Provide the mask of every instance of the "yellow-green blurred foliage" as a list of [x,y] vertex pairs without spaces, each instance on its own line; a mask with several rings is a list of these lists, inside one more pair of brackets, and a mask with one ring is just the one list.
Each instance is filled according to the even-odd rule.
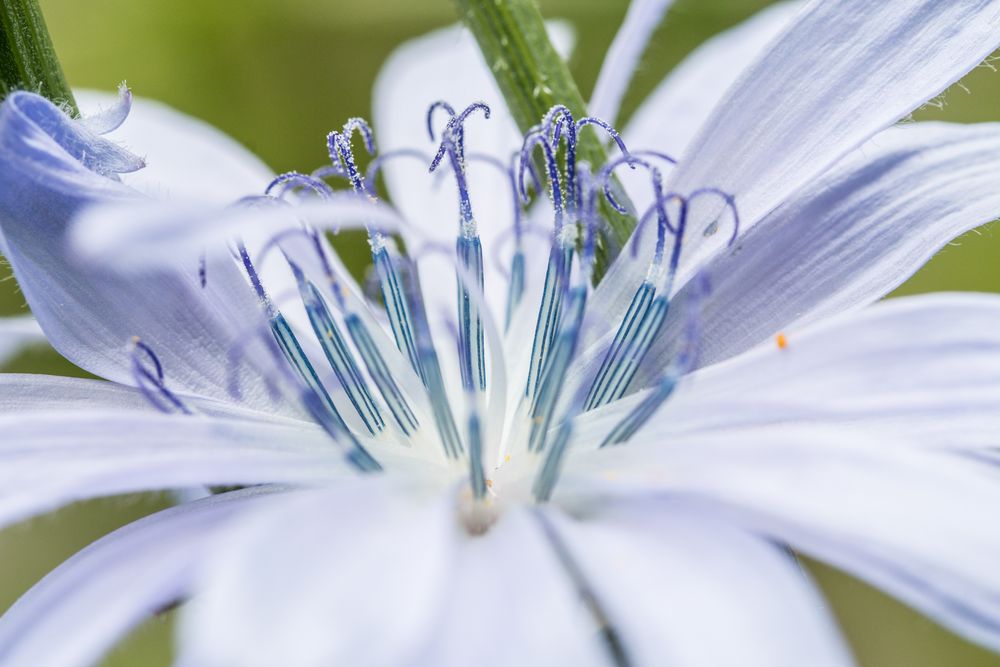
[[[73,86],[110,89],[125,79],[138,95],[157,98],[220,127],[257,153],[277,171],[315,168],[326,160],[325,134],[353,115],[369,116],[371,85],[382,61],[400,41],[455,20],[449,0],[240,0],[41,0],[58,53]],[[863,665],[872,667],[971,666],[1000,665],[1000,659],[964,642],[862,584],[822,566],[810,565],[827,593]],[[104,532],[165,505],[161,496],[141,496],[84,503],[0,534],[0,611],[56,563]],[[685,53],[711,35],[739,21],[769,3],[765,0],[678,0],[647,54],[625,104],[625,117]],[[1000,290],[1000,242],[988,227],[952,244],[898,292],[909,293],[936,290]],[[571,65],[585,96],[591,89],[604,52],[626,9],[626,0],[542,0],[545,16],[569,19],[577,29],[578,43]],[[968,122],[1000,119],[1000,75],[982,66],[943,98],[943,107],[928,106],[915,117]],[[170,618],[149,622],[107,660],[106,665],[153,667],[170,664]],[[48,349],[24,355],[5,370],[23,372],[80,373]],[[23,303],[12,280],[0,284],[0,315],[23,311]],[[361,246],[354,246],[354,269],[363,264],[366,254]]]

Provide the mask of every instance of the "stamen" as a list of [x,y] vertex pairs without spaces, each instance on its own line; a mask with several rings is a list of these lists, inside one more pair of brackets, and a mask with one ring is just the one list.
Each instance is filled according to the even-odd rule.
[[577,592],[580,600],[592,617],[601,638],[604,642],[608,652],[609,664],[613,667],[629,667],[632,663],[619,634],[611,622],[607,613],[572,554],[551,524],[549,518],[538,507],[531,513],[539,522],[554,553]]
[[310,175],[311,177],[316,179],[339,178],[347,178],[346,174],[338,162],[334,164],[322,166],[314,170]]
[[[483,295],[484,287],[484,270],[481,244],[473,215],[466,176],[464,149],[464,122],[472,112],[481,110],[486,118],[490,117],[490,107],[480,102],[474,103],[458,114],[445,102],[433,104],[428,113],[428,130],[433,140],[432,116],[436,108],[443,108],[452,115],[441,135],[441,145],[430,166],[431,173],[437,168],[444,155],[448,155],[456,181],[459,200],[460,227],[456,247],[456,253],[461,266],[475,278],[475,282],[471,287]],[[460,327],[459,353],[463,387],[486,391],[486,381],[484,334],[478,305],[470,292],[470,286],[459,274],[457,298]]]
[[587,291],[586,285],[577,285],[570,290],[566,317],[558,336],[547,359],[539,390],[536,395],[532,408],[532,420],[528,446],[529,451],[542,452],[557,402],[564,385],[567,372],[576,350],[584,314]]
[[662,181],[662,175],[659,169],[648,160],[643,159],[643,156],[655,157],[663,160],[674,166],[677,162],[667,154],[654,151],[638,151],[636,152],[620,156],[610,161],[601,169],[599,178],[603,184],[604,194],[610,205],[618,212],[626,215],[635,213],[621,204],[613,194],[611,190],[613,183],[611,176],[615,169],[624,164],[628,164],[633,169],[637,166],[642,166],[651,173],[655,199],[659,199],[663,194]]
[[376,345],[368,329],[356,313],[345,313],[344,323],[355,346],[361,356],[372,379],[378,388],[397,424],[405,435],[411,435],[419,425],[417,419],[405,397],[395,380],[381,352]]
[[[575,285],[569,290],[567,311],[560,325],[560,330],[546,362],[540,387],[532,407],[532,419],[528,447],[529,451],[541,452],[545,449],[546,441],[558,399],[565,385],[568,371],[577,349],[583,324],[587,296],[591,278],[597,230],[596,212],[591,204],[596,200],[596,187],[586,164],[580,164],[579,181],[588,206],[581,208],[587,232],[579,260],[579,270]],[[571,410],[577,410],[581,401],[577,400]]]
[[343,317],[345,326],[371,377],[404,435],[409,435],[418,428],[418,422],[403,393],[396,382],[383,355],[360,316],[349,308],[343,293],[343,287],[334,272],[318,233],[312,231],[310,235],[316,255],[320,260],[323,272]]
[[305,385],[320,401],[320,403],[329,414],[328,419],[336,423],[341,430],[349,433],[349,429],[310,361],[306,355],[293,331],[282,314],[278,312],[269,319],[269,328],[283,355]]
[[391,160],[403,157],[415,159],[426,165],[430,160],[430,157],[423,152],[415,149],[404,148],[382,153],[371,160],[366,171],[365,178],[365,186],[367,191],[374,195],[376,192],[376,184],[375,182],[379,172],[384,168],[385,163]]
[[[286,379],[300,387],[300,400],[317,424],[321,426],[336,444],[344,449],[346,460],[360,472],[366,473],[382,471],[382,466],[364,447],[339,415],[284,318],[279,314],[268,322],[271,336],[263,335],[262,340],[277,363],[276,368],[285,375]],[[298,359],[299,363],[292,362],[288,365],[281,362]]]
[[687,374],[695,367],[697,360],[697,345],[700,337],[699,316],[698,310],[701,303],[710,291],[710,286],[707,278],[703,273],[697,280],[698,289],[691,297],[688,305],[689,314],[681,350],[671,366],[646,397],[627,415],[619,422],[605,438],[600,447],[622,444],[631,438],[658,410],[672,394],[681,378]]
[[[468,464],[469,480],[473,495],[476,500],[480,500],[486,496],[487,484],[483,462],[483,442],[482,431],[483,425],[480,413],[480,404],[481,394],[471,387],[465,387],[463,392],[465,396],[467,414],[466,419],[467,433],[467,442],[469,451]],[[453,323],[446,319],[446,325],[449,332],[457,342],[460,335]]]
[[566,243],[562,235],[564,207],[561,181],[554,149],[547,135],[546,125],[544,124],[528,132],[522,146],[519,176],[519,186],[523,200],[528,201],[524,181],[524,175],[531,153],[535,146],[541,147],[549,179],[549,192],[554,208],[554,242],[551,246],[535,328],[525,392],[525,396],[534,400],[536,395],[546,357],[556,334],[562,303],[562,298],[567,288],[566,281],[574,250],[573,243]]
[[316,393],[307,389],[302,394],[303,403],[314,419],[337,444],[346,447],[346,460],[363,473],[379,472],[384,469],[378,462],[346,427],[342,420],[338,421],[326,407],[325,401]]
[[[394,256],[390,255],[386,239],[381,231],[369,228],[369,240],[375,272],[378,279],[387,315],[397,348],[406,355],[415,371],[426,382],[415,340],[410,308]],[[375,152],[373,135],[366,122],[358,118],[353,118],[346,123],[342,133],[332,132],[328,135],[327,144],[330,157],[335,164],[339,163],[356,192],[374,198],[374,194],[366,186],[360,175],[350,144],[350,138],[354,131],[360,131],[365,141],[365,146],[370,154]]]
[[269,317],[272,317],[276,312],[271,301],[263,287],[258,274],[250,258],[245,244],[239,243],[237,247],[239,257],[250,280],[253,288]]
[[[467,160],[478,160],[495,167],[507,177],[511,189],[513,212],[513,222],[511,230],[514,238],[514,251],[509,272],[504,271],[499,255],[504,234],[497,236],[494,260],[501,271],[506,273],[509,280],[505,321],[505,331],[509,328],[513,315],[520,303],[524,290],[524,278],[525,260],[522,246],[523,232],[523,205],[518,190],[516,165],[520,153],[516,152],[511,157],[511,162],[507,165],[492,156],[476,154],[469,155]],[[527,171],[532,180],[536,192],[541,191],[541,184],[533,166],[529,161]]]
[[474,404],[476,399],[472,396],[473,405],[470,409],[468,421],[469,469],[471,487],[475,498],[479,501],[486,496],[487,485],[482,457],[483,445],[481,423],[478,409]]
[[[470,292],[463,275],[458,275],[458,304],[460,328],[459,352],[463,386],[469,388],[476,388],[480,391],[486,391],[485,351],[483,326],[478,304]],[[484,294],[484,271],[481,242],[477,236],[470,238],[461,235],[456,242],[456,253],[461,264],[476,280],[475,288],[478,295]]]
[[509,331],[514,314],[520,304],[523,297],[525,286],[525,257],[523,251],[518,247],[515,251],[511,261],[510,275],[504,324],[504,331]]
[[[131,339],[132,349],[131,353],[133,377],[137,387],[154,407],[167,414],[174,414],[179,413],[187,415],[195,414],[193,409],[189,408],[179,397],[166,387],[163,367],[158,357],[153,350],[137,336]],[[148,365],[152,366],[151,370]]]
[[671,287],[678,263],[687,215],[688,202],[672,194],[668,200],[678,199],[681,205],[674,245],[665,283],[658,294],[654,279],[661,271],[662,254],[665,232],[672,229],[666,221],[663,205],[667,199],[658,197],[652,208],[659,217],[657,248],[647,278],[636,291],[591,387],[584,409],[589,410],[617,400],[623,396],[658,334],[667,315],[670,303],[669,298]]
[[420,293],[419,279],[416,272],[411,272],[408,284],[414,317],[414,328],[421,376],[427,389],[435,421],[446,455],[450,458],[458,458],[463,450],[462,444],[457,430],[441,372],[438,358],[434,346]]
[[[650,349],[659,335],[668,314],[673,283],[677,273],[691,202],[700,196],[717,195],[733,213],[734,231],[729,243],[734,241],[738,232],[739,220],[733,197],[713,188],[696,190],[686,199],[674,193],[659,196],[640,221],[635,233],[636,237],[641,236],[641,228],[655,212],[659,218],[657,249],[646,280],[638,288],[593,383],[584,409],[589,410],[619,399],[624,395]],[[674,243],[668,265],[664,271],[662,265],[663,234],[665,230],[674,235]],[[676,229],[668,224],[663,206],[675,199],[680,205]],[[661,400],[666,400],[672,390],[665,386],[661,390],[668,392]],[[665,275],[657,287],[653,279]]]
[[[659,170],[643,159],[636,158],[635,163],[650,169],[656,200],[654,206],[658,216],[657,241],[653,259],[646,278],[635,293],[594,380],[583,409],[589,410],[621,398],[638,367],[638,363],[645,354],[636,349],[650,332],[658,333],[669,303],[662,295],[654,299],[656,289],[654,278],[660,273],[666,234],[676,232],[670,224],[663,205],[662,180]],[[606,185],[615,162],[603,169],[600,177]],[[673,254],[679,253],[681,244],[681,234],[676,234]],[[638,359],[634,368],[625,361]],[[686,204],[682,201],[682,215],[686,215]],[[636,234],[642,234],[639,228]]]
[[560,471],[563,458],[573,430],[572,420],[567,419],[562,422],[558,430],[542,466],[533,483],[532,492],[536,502],[544,503],[549,501]]
[[258,274],[243,243],[238,243],[238,251],[246,272],[267,316],[269,329],[274,339],[285,358],[308,389],[319,398],[322,405],[332,414],[327,418],[343,427],[344,431],[349,432],[348,428],[330,396],[285,318],[275,307],[264,289]]
[[616,369],[622,374],[620,367],[623,359],[643,322],[648,318],[655,291],[655,287],[647,279],[640,286],[634,295],[592,385],[584,406],[585,411],[616,400],[611,388],[620,386],[621,378],[614,377]]
[[[603,121],[589,117],[576,122],[567,107],[558,104],[548,111],[541,124],[526,135],[521,154],[520,186],[522,198],[527,199],[524,183],[525,166],[530,160],[530,155],[535,146],[541,146],[550,182],[550,191],[555,212],[555,242],[551,250],[535,331],[525,396],[536,400],[542,370],[554,339],[561,314],[563,294],[567,292],[567,278],[574,250],[575,235],[563,234],[564,194],[568,197],[572,212],[579,217],[584,188],[577,188],[576,146],[578,131],[586,125],[593,125],[609,132],[622,151],[627,155],[627,149],[617,132]],[[566,140],[565,190],[563,191],[555,156],[555,146],[565,134]]]
[[288,263],[292,270],[297,282],[302,300],[315,334],[334,373],[369,433],[374,435],[384,429],[384,421],[365,381],[360,372],[355,361],[330,313],[325,301],[314,284],[307,279],[300,268],[289,258]]
[[373,264],[380,287],[391,330],[398,349],[406,355],[415,371],[426,384],[413,329],[413,319],[406,295],[404,283],[395,265],[394,259],[389,253],[384,240],[380,235],[373,234],[369,241],[372,251]]
[[334,194],[333,189],[323,181],[311,176],[292,171],[281,174],[271,181],[265,190],[265,195],[271,196],[274,189],[281,186],[285,186],[279,194],[281,197],[291,189],[297,187],[307,188],[311,190],[320,197],[325,199]]
[[560,242],[552,243],[550,251],[533,339],[528,378],[525,389],[525,396],[534,400],[537,394],[542,371],[557,331],[561,313],[563,299],[573,254],[573,245]]
[[548,502],[559,476],[566,451],[575,426],[573,418],[579,413],[584,394],[581,390],[577,389],[560,423],[554,439],[537,474],[532,487],[533,496],[538,503]]

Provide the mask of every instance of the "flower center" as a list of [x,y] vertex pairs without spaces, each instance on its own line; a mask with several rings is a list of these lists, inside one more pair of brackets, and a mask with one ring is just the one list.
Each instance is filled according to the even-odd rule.
[[[274,355],[280,380],[296,388],[302,404],[359,472],[391,470],[400,447],[468,476],[460,513],[470,534],[487,530],[503,502],[545,502],[551,497],[569,448],[588,433],[577,433],[578,417],[592,410],[607,410],[628,394],[652,347],[661,339],[681,267],[683,243],[695,201],[709,200],[716,217],[703,230],[711,236],[726,219],[739,227],[734,197],[710,188],[684,194],[665,190],[661,167],[675,165],[671,157],[651,151],[630,152],[614,128],[595,118],[576,119],[565,106],[556,106],[528,133],[509,164],[488,156],[466,154],[466,123],[476,111],[490,118],[489,107],[476,102],[460,112],[441,101],[427,111],[428,133],[440,142],[428,171],[450,171],[457,191],[457,231],[452,260],[457,288],[455,313],[439,326],[430,320],[416,259],[434,246],[401,254],[392,235],[372,224],[366,225],[373,267],[387,331],[383,332],[363,301],[353,295],[335,269],[324,237],[315,229],[298,230],[309,240],[309,257],[296,254],[278,236],[253,253],[240,241],[237,254],[267,321],[265,340]],[[615,326],[590,304],[595,249],[603,227],[602,202],[620,212],[634,214],[615,188],[614,171],[623,165],[648,172],[654,201],[639,218],[635,235],[618,262],[644,262],[645,275]],[[280,174],[251,205],[276,205],[291,195],[329,199],[335,194],[331,180],[342,180],[363,200],[376,201],[375,176],[392,158],[426,159],[419,150],[405,149],[376,156],[374,136],[365,120],[354,118],[326,137],[331,164],[310,174]],[[513,240],[513,252],[506,262],[495,256],[508,280],[505,305],[491,311],[486,302],[484,256],[467,173],[469,160],[485,162],[505,173],[514,201],[512,226],[498,238]],[[611,446],[626,443],[670,396],[681,377],[696,365],[697,306],[707,289],[703,280],[686,304],[687,325],[673,343],[673,361],[627,410],[622,410],[593,446]],[[267,251],[280,248],[292,273],[309,323],[293,327],[269,294],[257,268]],[[164,372],[153,350],[136,340],[133,353],[136,382],[158,409],[188,413],[193,410],[165,387]],[[544,264],[525,240],[534,230],[523,224],[524,209],[542,189],[543,179],[553,215]],[[596,170],[576,160],[578,134],[588,126],[607,133],[622,154]],[[372,159],[364,176],[351,145],[356,134]],[[461,390],[449,392],[448,360],[456,362]],[[317,347],[330,370],[321,374],[308,348]],[[638,259],[641,240],[654,243],[649,258]],[[491,312],[502,312],[506,346]],[[448,116],[439,133],[433,129],[436,114]],[[531,266],[538,266],[540,283],[532,286]],[[451,335],[451,342],[433,334],[440,329]],[[304,347],[304,325],[312,334]]]

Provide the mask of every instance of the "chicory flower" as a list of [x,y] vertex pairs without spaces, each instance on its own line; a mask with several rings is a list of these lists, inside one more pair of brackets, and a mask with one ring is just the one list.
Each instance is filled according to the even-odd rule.
[[[978,64],[1000,43],[1000,2],[847,2],[776,6],[703,46],[658,88],[619,137],[608,125],[557,108],[519,140],[468,37],[442,30],[404,47],[387,63],[376,88],[375,131],[356,118],[327,138],[331,164],[310,174],[275,175],[218,132],[161,107],[124,97],[102,114],[77,121],[30,93],[15,93],[0,108],[0,230],[16,277],[50,343],[77,365],[113,382],[0,375],[0,523],[7,524],[78,499],[143,490],[210,487],[219,492],[151,516],[96,542],[49,575],[0,619],[0,664],[89,665],[140,619],[182,600],[180,665],[511,664],[847,665],[853,661],[822,600],[789,549],[829,563],[884,590],[973,641],[1000,650],[1000,534],[991,527],[1000,498],[995,449],[1000,417],[1000,299],[983,295],[935,295],[875,304],[952,237],[995,218],[1000,208],[1000,126],[926,123],[889,127]],[[641,225],[597,288],[589,281],[601,196],[628,210],[611,172],[630,192]],[[354,225],[369,232],[376,294],[355,284],[320,231]],[[609,165],[566,165],[577,132],[597,130],[621,141]],[[521,198],[536,179],[553,203],[521,211]],[[382,144],[371,176],[360,171],[354,150],[374,147]],[[438,100],[485,99],[463,110]],[[379,201],[379,169],[394,205]],[[613,118],[617,104],[593,100]],[[142,161],[105,134],[146,155]]]

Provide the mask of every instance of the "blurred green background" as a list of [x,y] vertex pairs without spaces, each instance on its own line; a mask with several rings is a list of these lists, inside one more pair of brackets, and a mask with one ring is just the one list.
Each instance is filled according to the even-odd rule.
[[[324,135],[351,115],[369,116],[371,85],[382,61],[400,41],[455,20],[449,0],[282,0],[219,0],[41,0],[58,53],[72,85],[111,89],[124,78],[139,95],[156,98],[215,124],[255,151],[276,170],[311,169],[325,161]],[[869,667],[973,666],[1000,665],[1000,659],[966,643],[856,581],[821,566],[811,564],[862,663]],[[167,504],[163,496],[133,496],[81,504],[0,533],[0,611],[44,573],[101,534]],[[764,0],[679,0],[656,36],[625,103],[625,119],[672,66],[705,38],[742,20],[769,3]],[[979,290],[1000,292],[1000,241],[989,227],[954,242],[897,293],[939,290]],[[585,97],[589,94],[603,55],[625,11],[625,0],[542,0],[545,16],[569,19],[577,29],[578,43],[571,65]],[[945,96],[943,106],[930,106],[916,114],[916,118],[974,122],[1000,119],[1000,76],[983,66]],[[150,621],[108,658],[105,665],[153,667],[170,664],[170,617]],[[5,370],[24,372],[80,373],[50,350],[38,348],[13,361]],[[0,282],[0,315],[25,311],[13,281]]]

